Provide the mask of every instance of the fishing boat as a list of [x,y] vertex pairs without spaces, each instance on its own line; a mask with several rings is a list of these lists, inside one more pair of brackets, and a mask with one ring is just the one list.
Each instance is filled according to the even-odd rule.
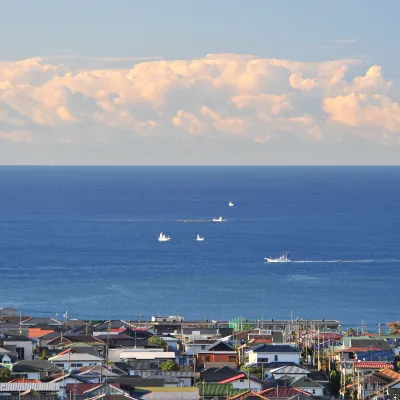
[[222,219],[224,218],[221,216],[220,217],[212,219],[213,222],[226,222],[226,219]]
[[233,207],[234,205],[234,203],[230,201],[228,205],[229,207]]
[[291,262],[289,253],[286,252],[281,256],[277,258],[273,258],[269,257],[270,258],[264,258],[266,262],[271,263],[284,263]]
[[197,236],[196,240],[199,241],[204,241],[204,237],[201,237],[198,233]]
[[168,236],[167,236],[161,232],[158,238],[158,241],[162,242],[166,242],[171,240],[172,239]]

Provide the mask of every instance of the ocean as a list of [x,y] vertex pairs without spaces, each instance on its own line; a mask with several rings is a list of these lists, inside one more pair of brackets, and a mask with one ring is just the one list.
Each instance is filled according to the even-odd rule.
[[[239,316],[249,319],[312,318],[339,319],[344,326],[360,326],[363,320],[369,329],[377,329],[375,324],[399,319],[398,311],[400,272],[400,168],[394,167],[7,167],[0,167],[0,307],[17,307],[23,314],[61,317],[67,309],[69,318],[104,319],[114,318],[149,319],[153,315],[182,315],[187,318],[232,319]],[[266,264],[263,257],[277,257],[289,251],[294,262]],[[157,239],[161,231],[171,236],[171,242],[160,243]],[[210,221],[220,215],[228,222],[218,223]],[[197,233],[205,237],[204,243],[195,241]],[[235,207],[227,207],[230,200]]]

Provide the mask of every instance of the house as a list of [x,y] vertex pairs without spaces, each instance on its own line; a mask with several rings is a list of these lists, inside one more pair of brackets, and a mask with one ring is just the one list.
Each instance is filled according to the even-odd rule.
[[77,400],[89,399],[93,398],[97,398],[101,396],[111,396],[112,399],[115,396],[122,396],[126,399],[132,398],[126,391],[122,390],[118,384],[103,384],[83,383],[78,384],[67,384],[66,395]]
[[234,389],[232,384],[220,384],[200,382],[197,385],[199,390],[199,394],[201,399],[218,400],[226,400],[228,397],[243,393],[249,389],[240,390],[242,389]]
[[56,366],[50,362],[45,360],[23,360],[25,361],[20,361],[12,365],[12,374],[19,377],[24,378],[41,380],[46,377],[63,372],[62,369]]
[[361,361],[359,362],[355,362],[354,364],[354,368],[356,373],[365,374],[383,369],[394,369],[393,364],[385,362],[375,361]]
[[294,365],[288,365],[274,369],[270,371],[274,379],[278,379],[289,380],[292,382],[294,382],[301,378],[306,377],[309,373],[309,371],[305,369],[293,364]]
[[212,367],[200,372],[200,381],[202,382],[213,383],[220,383],[220,382],[233,377],[237,376],[239,373],[238,369],[229,367],[230,366],[225,366],[221,367]]
[[10,382],[4,383],[0,382],[0,398],[3,396],[20,396],[24,394],[35,392],[38,394],[38,398],[42,399],[46,399],[55,398],[58,394],[60,390],[60,385],[57,383],[45,383],[41,382],[37,383],[33,383],[29,382],[25,383],[17,382]]
[[135,397],[139,397],[136,393],[140,394],[140,398],[148,400],[178,400],[199,400],[199,391],[197,387],[137,387],[133,395]]
[[97,366],[103,362],[103,357],[96,356],[91,354],[83,353],[75,353],[70,349],[63,352],[56,356],[49,358],[49,361],[55,365],[65,370],[69,370],[72,368],[79,368],[85,366]]
[[246,375],[245,373],[241,373],[237,375],[219,382],[219,384],[231,384],[234,390],[235,389],[250,389],[255,392],[257,392],[261,391],[262,387],[262,381],[255,377]]
[[206,351],[204,352],[199,352],[196,356],[197,367],[202,367],[206,365],[208,368],[217,365],[228,365],[235,368],[238,364],[238,357],[236,351]]
[[61,347],[72,347],[72,345],[81,344],[87,345],[89,347],[95,350],[96,355],[104,355],[105,353],[106,343],[99,339],[93,336],[87,335],[60,335],[52,340],[46,342],[46,347],[48,351],[52,350],[56,350]]
[[71,372],[70,372],[66,374],[62,373],[52,380],[51,382],[60,384],[60,389],[58,395],[60,398],[64,398],[66,395],[66,391],[67,385],[71,384],[74,385],[83,383],[87,383],[89,382],[78,375],[77,375]]
[[160,349],[149,349],[149,351],[145,351],[148,349],[136,349],[131,350],[123,350],[120,354],[120,358],[131,366],[136,361],[149,361],[153,364],[159,366],[160,364],[169,360],[176,361],[176,356],[175,352],[165,352]]
[[15,350],[15,346],[7,346],[3,347],[0,347],[0,364],[7,364],[9,365],[14,363],[18,361],[18,354]]
[[[115,378],[121,376],[112,371],[110,367],[101,364],[93,367],[85,366],[75,371],[75,372],[80,378],[84,379],[88,382],[99,383],[103,383],[110,380],[110,378]],[[127,375],[125,372],[121,371],[123,375]]]
[[15,350],[18,355],[18,360],[32,360],[33,348],[33,344],[32,340],[25,336],[21,335],[13,335],[5,333],[1,333],[0,336],[0,347],[5,346],[15,346]]
[[248,360],[247,365],[256,364],[260,364],[274,362],[292,362],[296,364],[300,364],[300,358],[301,352],[296,348],[290,345],[262,345],[254,347],[253,349],[247,352]]
[[185,387],[190,387],[194,385],[195,377],[195,373],[192,371],[156,371],[154,377],[166,378],[170,378],[172,377],[177,379],[178,385],[178,386]]
[[290,386],[307,392],[311,394],[315,397],[322,397],[324,394],[324,386],[306,376],[304,376],[299,379],[298,379],[290,385]]
[[189,342],[193,342],[193,340],[214,340],[214,341],[219,339],[222,337],[217,328],[191,328],[187,327],[182,329],[181,335],[182,339],[183,344],[184,343]]
[[274,387],[258,392],[262,395],[269,399],[279,399],[288,400],[292,399],[301,400],[309,400],[313,396],[309,392],[293,387]]
[[373,393],[378,392],[385,386],[394,382],[400,379],[400,373],[394,371],[389,369],[383,369],[360,377],[358,384],[358,391],[361,395],[361,398],[365,398],[371,396]]
[[264,396],[260,393],[258,393],[248,389],[248,390],[242,392],[238,394],[229,396],[228,399],[229,400],[268,400],[268,398]]

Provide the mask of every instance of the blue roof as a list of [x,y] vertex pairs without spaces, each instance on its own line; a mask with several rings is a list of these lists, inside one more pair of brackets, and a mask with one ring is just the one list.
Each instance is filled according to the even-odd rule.
[[292,346],[288,345],[268,345],[262,344],[264,345],[257,346],[252,349],[254,352],[273,353],[300,353],[300,350]]

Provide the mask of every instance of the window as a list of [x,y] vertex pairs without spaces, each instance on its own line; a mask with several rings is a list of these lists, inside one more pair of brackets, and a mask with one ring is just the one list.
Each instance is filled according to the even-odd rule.
[[278,355],[275,355],[274,357],[274,361],[277,362],[278,360]]
[[205,357],[205,362],[210,362],[210,357],[208,356]]
[[236,362],[236,356],[229,356],[229,362]]
[[315,394],[315,389],[313,389],[312,392],[312,394]]
[[64,368],[64,364],[58,363],[54,364],[58,367]]
[[244,379],[240,379],[240,382],[244,382]]
[[89,363],[89,366],[95,366],[98,364],[96,363]]
[[201,345],[201,350],[205,350],[206,346],[205,345]]
[[72,362],[71,367],[81,367],[84,365],[81,363],[73,363]]

